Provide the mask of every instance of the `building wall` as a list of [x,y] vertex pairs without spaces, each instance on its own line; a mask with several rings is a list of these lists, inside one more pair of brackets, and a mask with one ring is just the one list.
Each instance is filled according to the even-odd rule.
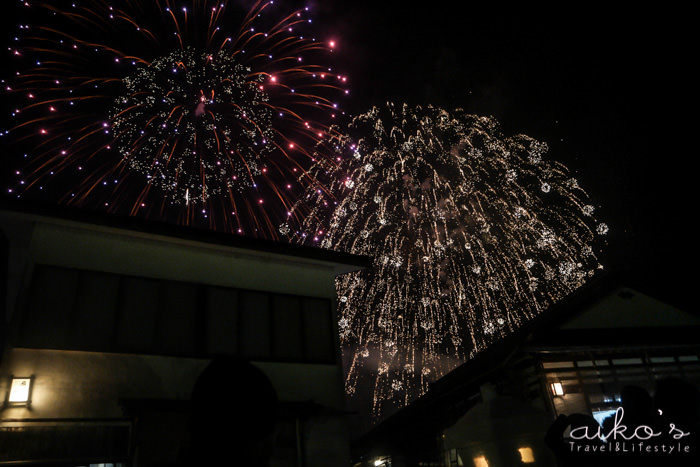
[[[107,419],[124,417],[123,400],[142,399],[188,401],[196,378],[208,363],[209,359],[187,358],[93,352],[15,348],[8,353],[0,383],[0,394],[7,394],[10,373],[18,376],[35,375],[30,407],[7,407],[2,412],[2,420],[91,419]],[[340,368],[335,365],[253,362],[269,377],[282,401],[313,401],[322,406],[342,411],[344,407],[343,392],[338,390],[338,383],[342,376]],[[346,465],[348,461],[348,435],[343,416],[316,417],[306,423],[304,433],[306,466]],[[186,417],[175,417],[170,411],[162,416],[171,416],[181,426],[169,426],[174,431],[185,431]],[[175,460],[176,450],[161,454],[159,461]],[[148,413],[158,412],[157,406]]]
[[331,298],[336,295],[332,278],[336,273],[333,263],[308,260],[302,257],[253,251],[196,241],[96,226],[88,226],[67,222],[31,222],[31,230],[27,230],[27,220],[13,220],[13,231],[17,233],[12,243],[13,248],[26,244],[22,252],[25,256],[25,262],[51,264],[80,269],[85,269],[181,281],[250,289],[260,289],[270,291]]
[[442,437],[445,454],[445,465],[476,465],[480,467],[515,466],[521,465],[554,466],[556,461],[544,442],[544,435],[552,420],[551,416],[545,409],[538,407],[540,401],[525,401],[510,397],[499,395],[489,383],[481,387],[482,401],[472,408],[457,422],[445,430]]
[[[89,422],[101,427],[128,420],[131,428],[129,456],[138,465],[175,460],[186,425],[186,413],[177,404],[170,406],[162,402],[187,402],[197,377],[214,354],[233,354],[248,358],[270,378],[282,402],[314,402],[320,409],[313,413],[293,415],[280,425],[280,431],[297,437],[281,448],[274,465],[347,465],[349,458],[349,434],[345,425],[343,379],[337,342],[334,277],[348,266],[289,254],[257,251],[104,227],[6,214],[0,217],[9,244],[6,313],[9,334],[0,365],[0,395],[8,393],[10,376],[34,376],[30,407],[4,407],[0,415],[0,431],[15,434],[30,427],[83,426]],[[230,337],[225,324],[232,326]],[[59,439],[53,428],[52,439]]]

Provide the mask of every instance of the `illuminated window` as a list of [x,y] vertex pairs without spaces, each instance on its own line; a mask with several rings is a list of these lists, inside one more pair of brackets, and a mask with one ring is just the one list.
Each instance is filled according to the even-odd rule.
[[[669,376],[681,378],[694,385],[700,385],[700,358],[691,352],[681,351],[674,355],[667,351],[650,352],[629,350],[629,352],[618,352],[610,353],[606,351],[569,354],[543,356],[542,366],[545,388],[550,399],[551,406],[555,414],[591,413],[597,420],[601,420],[613,413],[621,403],[621,391],[626,386],[637,386],[643,388],[650,394],[654,393],[657,381]],[[568,365],[572,360],[574,364],[574,372]],[[561,389],[556,384],[561,383]]]
[[520,454],[522,464],[523,463],[533,463],[535,462],[534,455],[533,451],[531,447],[522,447],[517,450]]
[[472,460],[474,461],[474,466],[477,467],[489,467],[489,464],[485,456],[480,456],[476,457]]
[[555,382],[551,384],[551,386],[552,392],[554,396],[563,396],[564,392],[563,387],[561,382]]

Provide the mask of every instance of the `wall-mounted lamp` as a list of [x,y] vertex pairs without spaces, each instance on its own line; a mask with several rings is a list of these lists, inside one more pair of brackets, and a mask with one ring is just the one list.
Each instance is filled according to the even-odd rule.
[[8,406],[29,406],[31,403],[31,398],[34,376],[24,377],[20,377],[10,376],[10,387],[7,396],[6,402]]
[[553,395],[556,396],[564,396],[564,391],[561,382],[556,381],[558,382],[555,382],[551,383],[551,390]]
[[533,463],[535,462],[533,449],[530,447],[522,447],[517,449],[520,455],[520,459],[523,464]]

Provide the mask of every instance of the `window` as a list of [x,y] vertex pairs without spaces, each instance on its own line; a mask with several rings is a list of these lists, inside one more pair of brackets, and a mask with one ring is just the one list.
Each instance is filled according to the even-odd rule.
[[563,354],[559,359],[552,357],[542,362],[542,370],[548,382],[556,381],[561,383],[564,394],[558,398],[550,396],[557,414],[584,413],[590,413],[599,418],[603,418],[620,405],[622,388],[629,385],[642,387],[652,395],[658,380],[672,376],[683,379],[700,386],[700,365],[697,354],[685,352],[679,355],[669,354],[654,354],[647,352],[630,352],[625,354],[612,354],[592,353],[585,358],[576,358],[572,369],[569,365],[571,357]]
[[535,461],[533,449],[530,447],[522,447],[517,449],[520,455],[520,459],[522,463],[526,464],[530,463],[534,463]]
[[239,318],[240,322],[239,337],[241,344],[241,349],[243,353],[253,359],[264,360],[270,359],[271,355],[271,344],[270,339],[271,335],[270,308],[270,298],[266,293],[249,292],[239,294]]
[[273,297],[272,306],[272,319],[273,327],[272,331],[273,355],[280,360],[302,360],[304,356],[304,343],[302,315],[302,303],[300,298],[291,296],[283,296],[279,295]]
[[26,347],[203,357],[218,354],[238,355],[252,360],[327,363],[335,363],[337,353],[333,330],[333,310],[329,299],[290,295],[181,282],[40,265],[35,268],[17,344]]

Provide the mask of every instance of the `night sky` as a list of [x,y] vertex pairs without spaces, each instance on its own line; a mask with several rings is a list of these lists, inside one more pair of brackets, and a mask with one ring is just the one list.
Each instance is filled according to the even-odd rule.
[[[517,7],[494,1],[484,5],[467,2],[424,2],[418,4],[393,0],[319,0],[312,6],[318,15],[319,36],[330,35],[338,39],[337,68],[351,77],[352,98],[346,104],[347,113],[359,113],[385,101],[463,108],[472,113],[497,117],[506,135],[523,133],[550,144],[550,156],[568,166],[598,207],[597,217],[611,227],[604,259],[611,269],[633,271],[643,291],[693,311],[696,197],[693,164],[698,155],[690,140],[697,119],[694,112],[695,90],[690,84],[696,52],[691,41],[690,12],[682,10],[658,9],[611,10],[608,6],[566,3],[555,9]],[[4,17],[3,39],[14,27],[11,14]]]
[[696,211],[695,175],[692,166],[697,156],[690,140],[697,118],[692,111],[696,91],[691,87],[692,45],[688,11],[666,9],[620,10],[589,4],[566,5],[557,10],[521,6],[515,9],[500,2],[478,5],[467,2],[425,2],[414,6],[393,0],[378,2],[364,0],[336,2],[328,22],[341,31],[341,48],[353,81],[353,112],[387,100],[463,108],[474,114],[496,116],[506,134],[524,133],[550,144],[550,156],[568,166],[598,206],[597,216],[612,227],[603,259],[609,270],[633,273],[634,284],[651,295],[694,312],[695,234],[693,225]]

